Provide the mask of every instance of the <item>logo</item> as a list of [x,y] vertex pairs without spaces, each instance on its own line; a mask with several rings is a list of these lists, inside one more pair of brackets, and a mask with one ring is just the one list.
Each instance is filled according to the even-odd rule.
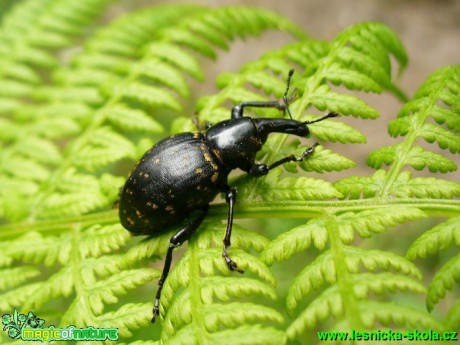
[[13,339],[20,339],[24,341],[40,341],[44,342],[57,341],[100,341],[109,340],[113,341],[118,340],[118,328],[96,328],[91,326],[84,328],[78,328],[72,325],[65,328],[57,328],[53,325],[46,327],[42,327],[46,321],[37,317],[30,310],[27,315],[18,313],[16,308],[12,314],[4,314],[2,317],[3,331],[7,332],[8,336]]

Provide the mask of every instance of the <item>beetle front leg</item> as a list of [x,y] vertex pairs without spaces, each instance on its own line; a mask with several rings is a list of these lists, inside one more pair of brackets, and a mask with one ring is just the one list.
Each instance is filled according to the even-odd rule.
[[240,269],[234,261],[228,256],[227,251],[228,248],[231,244],[231,237],[233,222],[234,210],[234,206],[236,202],[236,198],[237,192],[235,188],[231,188],[227,186],[226,196],[226,200],[229,205],[228,214],[227,227],[225,236],[223,241],[224,245],[222,253],[227,265],[230,270],[239,272],[240,273],[244,273],[244,270]]
[[257,101],[243,102],[233,107],[231,111],[231,118],[235,119],[243,117],[244,107],[271,108],[275,108],[281,111],[286,112],[287,110],[288,115],[292,120],[292,116],[289,107],[289,105],[296,97],[295,93],[289,97],[288,96],[290,86],[291,78],[295,70],[291,69],[288,74],[286,85],[286,89],[283,98],[279,100],[273,101]]
[[251,176],[257,177],[267,175],[270,170],[283,164],[289,162],[300,162],[309,157],[313,154],[315,147],[319,145],[319,143],[315,143],[313,146],[309,147],[303,152],[301,156],[297,157],[293,154],[289,156],[283,158],[275,162],[268,166],[264,164],[255,164],[251,166],[248,172]]

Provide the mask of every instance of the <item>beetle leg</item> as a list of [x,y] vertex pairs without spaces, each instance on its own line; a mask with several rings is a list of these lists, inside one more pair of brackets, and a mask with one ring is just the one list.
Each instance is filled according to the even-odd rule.
[[237,192],[235,188],[231,188],[227,186],[226,196],[226,200],[229,205],[228,214],[227,227],[225,236],[223,241],[224,245],[222,253],[227,265],[230,270],[239,272],[240,273],[244,273],[244,270],[240,269],[234,261],[228,256],[227,251],[228,248],[231,244],[231,236],[233,223],[234,207],[236,199]]
[[294,72],[294,69],[291,69],[288,74],[286,85],[286,89],[282,99],[274,101],[255,101],[243,102],[233,107],[231,111],[231,118],[234,119],[243,117],[244,108],[247,107],[270,108],[275,108],[281,111],[285,112],[287,111],[290,118],[292,119],[291,113],[289,109],[289,105],[292,101],[292,100],[296,98],[295,91],[289,98],[288,95],[290,84],[291,78]]
[[319,145],[319,143],[315,143],[313,146],[309,147],[303,152],[301,156],[297,157],[293,154],[283,158],[275,162],[268,166],[264,164],[255,164],[251,166],[248,172],[251,176],[259,177],[267,174],[270,170],[283,164],[289,162],[300,162],[312,155],[314,151],[315,147]]
[[151,321],[153,323],[157,315],[159,315],[159,311],[160,299],[163,285],[169,273],[171,265],[172,259],[172,254],[174,249],[182,244],[186,241],[188,241],[198,228],[204,219],[208,211],[209,206],[205,206],[207,207],[203,209],[201,214],[176,233],[171,237],[169,247],[166,256],[162,274],[160,279],[158,282],[159,287],[157,292],[153,310],[153,317]]

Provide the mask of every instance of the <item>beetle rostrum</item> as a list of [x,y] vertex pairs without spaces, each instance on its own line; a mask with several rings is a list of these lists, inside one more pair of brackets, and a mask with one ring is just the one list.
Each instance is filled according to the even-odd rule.
[[222,255],[229,269],[233,271],[244,273],[229,256],[227,252],[230,245],[235,204],[237,196],[236,189],[227,184],[228,175],[234,169],[238,168],[255,177],[266,175],[271,169],[288,162],[300,162],[313,154],[316,144],[306,149],[302,156],[289,155],[269,165],[255,163],[256,153],[261,150],[270,133],[284,133],[304,137],[310,134],[308,125],[338,115],[332,112],[317,120],[301,122],[293,119],[273,118],[254,118],[243,116],[244,107],[276,108],[290,115],[289,104],[294,97],[287,98],[292,71],[288,75],[286,91],[282,100],[267,102],[243,102],[232,108],[230,119],[213,125],[204,132],[184,133],[174,135],[162,140],[145,153],[137,164],[120,192],[119,213],[121,224],[133,234],[155,236],[175,228],[180,229],[171,237],[154,305],[152,323],[159,314],[160,297],[163,285],[168,275],[171,265],[173,250],[189,239],[195,233],[207,214],[210,202],[220,193],[225,193],[228,210],[227,226],[224,238]]

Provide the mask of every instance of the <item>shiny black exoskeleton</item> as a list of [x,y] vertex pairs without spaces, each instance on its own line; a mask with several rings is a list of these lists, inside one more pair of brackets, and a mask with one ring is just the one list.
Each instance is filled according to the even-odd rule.
[[173,250],[189,239],[202,222],[208,212],[209,204],[219,193],[224,192],[229,205],[227,226],[222,254],[229,269],[243,272],[227,254],[227,250],[230,245],[234,208],[236,200],[236,190],[227,184],[227,177],[232,170],[238,168],[255,177],[266,175],[270,170],[286,162],[301,161],[313,153],[315,145],[309,148],[299,157],[291,155],[268,165],[255,163],[256,153],[260,151],[269,134],[273,132],[291,134],[302,137],[309,135],[308,125],[338,115],[333,112],[315,121],[303,122],[291,119],[267,118],[252,118],[243,116],[244,107],[270,107],[289,112],[288,104],[292,98],[287,97],[292,69],[289,74],[285,96],[281,101],[265,102],[245,102],[233,107],[230,119],[213,125],[204,133],[184,133],[172,136],[161,141],[144,154],[125,184],[121,192],[119,204],[119,214],[122,225],[134,234],[157,235],[175,227],[180,227],[179,231],[171,238],[154,306],[152,323],[159,314],[159,303],[162,287],[170,269]]

